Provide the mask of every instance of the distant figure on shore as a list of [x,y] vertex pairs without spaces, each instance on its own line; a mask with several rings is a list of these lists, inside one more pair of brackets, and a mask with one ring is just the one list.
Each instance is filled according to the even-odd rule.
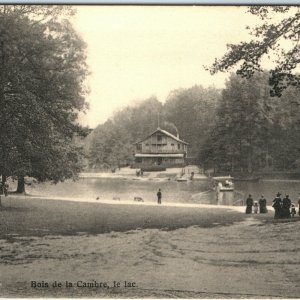
[[273,201],[272,207],[273,207],[275,211],[274,218],[275,219],[281,218],[281,213],[282,203],[281,194],[278,192],[276,196]]
[[254,203],[254,213],[257,214],[258,212],[258,203],[256,200]]
[[158,204],[161,204],[162,194],[160,187],[157,193]]
[[4,183],[4,188],[3,186],[5,198],[6,197],[8,196],[8,191],[9,185],[6,183]]
[[194,172],[191,172],[190,180],[193,180],[194,176]]
[[250,193],[246,201],[246,214],[250,214],[252,213],[253,199],[251,195]]
[[294,203],[292,203],[291,206],[291,217],[293,218],[296,214],[296,209]]
[[282,212],[281,217],[284,218],[289,218],[291,217],[290,214],[291,200],[289,199],[289,195],[285,195],[287,196],[282,200]]
[[3,195],[4,193],[4,186],[1,180],[0,183],[0,195]]
[[261,195],[261,198],[259,200],[259,212],[262,213],[267,213],[267,202],[264,196],[265,195]]

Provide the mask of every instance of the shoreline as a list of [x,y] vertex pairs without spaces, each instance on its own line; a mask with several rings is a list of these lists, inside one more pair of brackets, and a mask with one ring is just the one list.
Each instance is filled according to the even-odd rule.
[[[79,197],[81,198],[68,197],[50,196],[30,195],[32,194],[22,195],[17,195],[11,194],[6,198],[13,197],[24,199],[28,199],[37,200],[41,199],[45,200],[62,201],[78,202],[83,203],[95,203],[100,205],[102,204],[117,205],[138,206],[164,207],[190,208],[191,209],[198,208],[223,209],[227,209],[235,211],[241,213],[245,214],[246,206],[240,205],[224,205],[212,204],[190,203],[168,202],[162,202],[162,204],[158,204],[154,201],[150,202],[147,201],[143,202],[131,200],[121,200],[101,199],[85,198]],[[267,206],[268,211],[273,213],[273,206]],[[256,215],[260,215],[259,213]]]

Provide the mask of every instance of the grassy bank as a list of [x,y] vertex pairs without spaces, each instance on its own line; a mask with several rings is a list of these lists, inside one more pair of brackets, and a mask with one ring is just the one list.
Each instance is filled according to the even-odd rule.
[[159,229],[172,230],[191,226],[210,227],[218,224],[225,225],[244,220],[244,215],[230,209],[212,209],[204,207],[199,208],[160,206],[128,205],[105,204],[101,203],[92,203],[52,200],[26,197],[10,196],[2,200],[3,207],[0,211],[0,235],[2,238],[13,234],[39,236],[54,234],[55,235],[73,235],[79,232],[85,232],[91,234],[99,234],[114,231],[125,231],[138,229]]

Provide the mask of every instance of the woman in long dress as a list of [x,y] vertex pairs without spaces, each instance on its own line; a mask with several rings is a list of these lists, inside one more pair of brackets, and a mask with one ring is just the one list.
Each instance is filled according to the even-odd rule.
[[265,198],[264,195],[261,195],[261,198],[259,200],[259,209],[260,213],[267,213],[267,206],[266,208],[267,203]]
[[275,219],[281,218],[282,202],[282,200],[280,196],[282,194],[278,193],[277,194],[274,200],[273,199],[273,203],[272,205],[275,211],[274,218]]
[[251,214],[252,212],[253,203],[253,199],[250,193],[246,201],[246,214]]

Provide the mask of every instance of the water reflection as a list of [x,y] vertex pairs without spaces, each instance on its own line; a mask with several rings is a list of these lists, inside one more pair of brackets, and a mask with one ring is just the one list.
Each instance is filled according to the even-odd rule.
[[217,193],[217,204],[220,205],[235,205],[235,192],[229,191],[223,192],[221,191]]
[[284,197],[287,193],[290,197],[289,198],[293,200],[291,201],[297,204],[300,190],[300,181],[294,180],[261,180],[258,182],[237,182],[235,185],[237,190],[241,191],[243,193],[243,197],[245,200],[250,193],[254,200],[258,201],[261,195],[264,195],[267,200],[267,205],[271,205],[275,196],[279,191]]
[[136,197],[142,197],[145,202],[156,202],[157,198],[156,194],[159,188],[162,190],[162,202],[170,202],[193,203],[197,202],[193,197],[195,194],[209,190],[209,183],[206,181],[194,181],[182,182],[162,180],[161,181],[151,180],[140,180],[116,178],[85,178],[75,182],[71,181],[67,181],[53,185],[49,183],[41,183],[27,190],[29,193],[35,195],[82,198],[96,199],[113,200],[113,198],[120,198],[120,201],[125,200],[132,200]]

